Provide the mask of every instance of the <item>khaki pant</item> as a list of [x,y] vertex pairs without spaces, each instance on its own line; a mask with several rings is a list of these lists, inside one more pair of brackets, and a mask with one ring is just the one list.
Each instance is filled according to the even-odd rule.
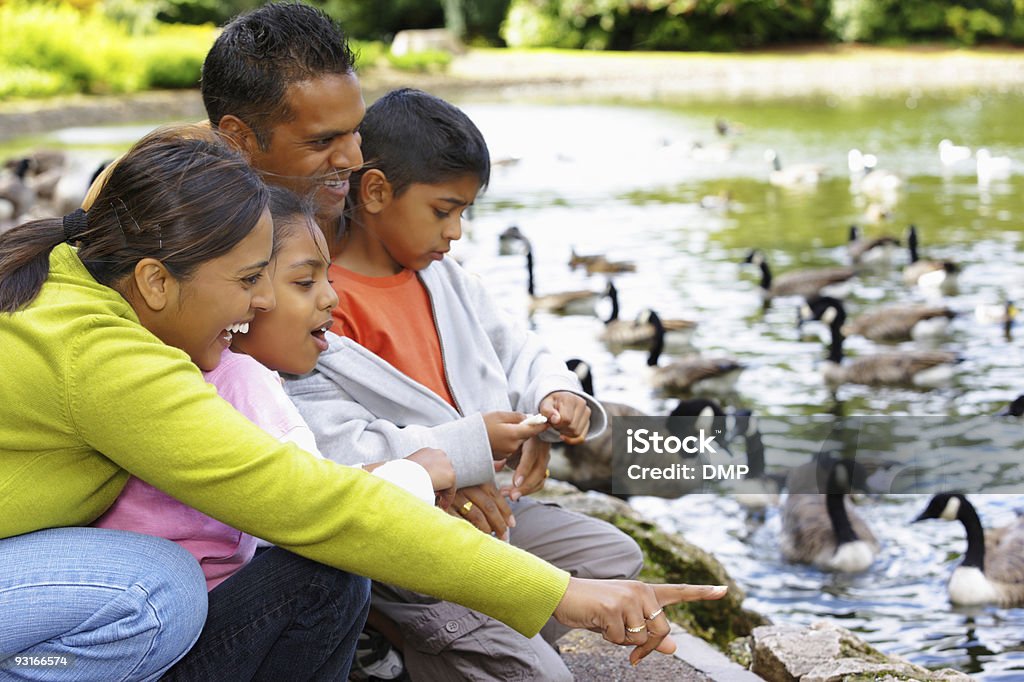
[[[397,623],[403,635],[405,665],[414,682],[440,682],[468,680],[493,681],[541,680],[555,682],[573,679],[552,644],[569,630],[551,619],[538,636],[528,639],[500,622],[463,606],[374,582],[372,589],[372,606]],[[605,522],[552,505],[524,499],[511,505],[517,524],[510,532],[511,543],[567,571],[576,578],[631,579],[639,573],[643,560],[641,550],[630,537]]]

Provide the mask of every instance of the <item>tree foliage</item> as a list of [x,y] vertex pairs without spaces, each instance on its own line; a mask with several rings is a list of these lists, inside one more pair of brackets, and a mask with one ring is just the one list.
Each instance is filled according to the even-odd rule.
[[523,47],[551,46],[569,48],[628,50],[728,50],[825,39],[830,0],[513,0],[502,33],[508,45]]
[[948,41],[968,45],[986,41],[1005,40],[1020,42],[1024,37],[1024,0],[960,0],[956,3],[945,0],[832,0],[833,10],[830,28],[841,40],[877,43],[896,43],[920,41]]
[[967,45],[990,41],[1024,42],[1024,0],[513,0],[501,34],[510,46],[632,50],[728,50],[824,40],[877,43],[943,41]]

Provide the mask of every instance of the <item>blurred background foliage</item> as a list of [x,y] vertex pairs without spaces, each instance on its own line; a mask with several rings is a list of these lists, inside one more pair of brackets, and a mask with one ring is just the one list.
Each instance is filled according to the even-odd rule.
[[[1024,0],[377,0],[308,0],[338,20],[355,43],[363,69],[386,59],[395,68],[422,70],[444,68],[452,56],[439,51],[391,58],[386,47],[396,32],[405,29],[447,27],[469,45],[523,48],[560,48],[600,50],[725,51],[834,42],[856,42],[889,45],[936,43],[958,46],[1024,43]],[[152,88],[188,88],[197,86],[202,61],[220,26],[238,13],[263,4],[262,0],[0,0],[0,98],[37,97],[79,92],[93,94],[130,92]]]

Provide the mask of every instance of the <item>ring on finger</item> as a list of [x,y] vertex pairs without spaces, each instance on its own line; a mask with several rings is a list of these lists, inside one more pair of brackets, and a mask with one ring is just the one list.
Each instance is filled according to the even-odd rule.
[[646,630],[646,625],[640,625],[642,626],[633,627],[625,626],[625,630],[630,633],[638,633]]
[[647,615],[646,620],[651,621],[652,621],[662,614],[663,610],[663,608],[659,608],[648,616]]
[[473,501],[468,501],[461,506],[462,514],[468,514],[473,507]]

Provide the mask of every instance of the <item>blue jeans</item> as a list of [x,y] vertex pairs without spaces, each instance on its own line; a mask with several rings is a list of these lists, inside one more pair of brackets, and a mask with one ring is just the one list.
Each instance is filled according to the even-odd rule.
[[329,680],[333,682],[347,679],[357,642],[369,609],[369,580],[303,558],[277,547],[273,547],[258,554],[254,560],[209,593],[209,614],[201,636],[191,651],[165,675],[164,680],[244,682],[250,680],[282,681]]
[[[155,680],[186,652],[198,638],[206,616],[207,600],[204,577],[194,558],[178,545],[163,539],[123,531],[89,528],[55,528],[0,540],[0,680],[93,681]],[[64,667],[51,666],[63,657]]]

